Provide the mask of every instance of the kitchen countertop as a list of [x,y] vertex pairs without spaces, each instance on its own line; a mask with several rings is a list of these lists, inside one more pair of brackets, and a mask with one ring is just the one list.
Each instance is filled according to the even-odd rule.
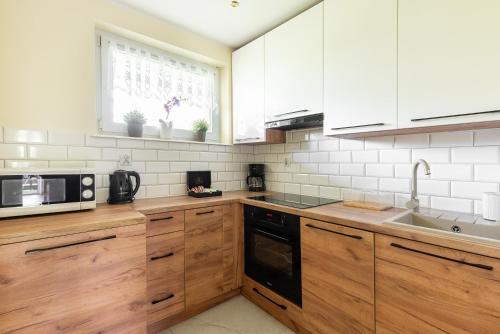
[[384,211],[374,211],[365,209],[346,207],[339,203],[325,205],[307,209],[298,209],[249,199],[246,197],[264,194],[244,191],[225,192],[222,196],[203,198],[195,198],[187,196],[168,197],[136,200],[133,204],[117,205],[100,204],[95,210],[5,219],[0,220],[0,245],[70,234],[134,224],[145,223],[146,219],[144,215],[168,211],[183,210],[239,202],[247,204],[277,210],[309,218],[374,232],[442,246],[455,249],[493,257],[500,258],[500,247],[481,243],[468,241],[457,238],[452,235],[445,236],[429,231],[418,231],[410,228],[390,226],[382,222],[400,214],[406,210],[395,208]]

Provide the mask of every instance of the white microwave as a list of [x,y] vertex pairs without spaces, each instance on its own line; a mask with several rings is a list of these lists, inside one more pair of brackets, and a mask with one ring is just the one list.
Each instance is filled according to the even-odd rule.
[[0,169],[0,218],[28,215],[92,209],[96,207],[95,188],[95,174],[87,170],[75,169]]

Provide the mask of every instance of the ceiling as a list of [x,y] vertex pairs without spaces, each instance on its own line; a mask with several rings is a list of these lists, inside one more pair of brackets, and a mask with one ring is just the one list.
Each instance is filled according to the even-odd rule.
[[239,0],[239,6],[235,8],[231,7],[231,0],[114,0],[116,1],[160,18],[217,41],[234,48],[241,46],[308,8],[321,1],[317,0]]

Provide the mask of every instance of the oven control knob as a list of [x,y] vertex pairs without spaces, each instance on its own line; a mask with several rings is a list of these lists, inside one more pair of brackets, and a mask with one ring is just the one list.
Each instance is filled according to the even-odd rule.
[[92,185],[93,184],[93,180],[92,178],[87,176],[82,179],[82,184],[87,187]]
[[82,197],[85,199],[90,199],[92,198],[94,194],[92,190],[88,189],[87,189],[82,192]]

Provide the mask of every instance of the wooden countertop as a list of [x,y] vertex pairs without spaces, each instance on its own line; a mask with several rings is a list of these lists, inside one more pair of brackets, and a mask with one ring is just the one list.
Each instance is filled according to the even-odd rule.
[[168,197],[136,200],[133,204],[121,205],[114,205],[100,204],[96,210],[6,219],[0,220],[0,245],[31,240],[102,229],[141,223],[145,222],[145,214],[190,209],[238,202],[281,211],[301,216],[369,231],[433,244],[455,249],[493,257],[500,258],[500,247],[481,243],[463,240],[452,236],[444,236],[428,231],[418,231],[410,228],[390,226],[382,222],[401,214],[405,210],[395,208],[384,211],[375,211],[344,206],[340,203],[325,205],[308,209],[299,209],[252,200],[246,197],[264,194],[245,191],[224,192],[223,196],[204,198],[195,198],[187,196]]

